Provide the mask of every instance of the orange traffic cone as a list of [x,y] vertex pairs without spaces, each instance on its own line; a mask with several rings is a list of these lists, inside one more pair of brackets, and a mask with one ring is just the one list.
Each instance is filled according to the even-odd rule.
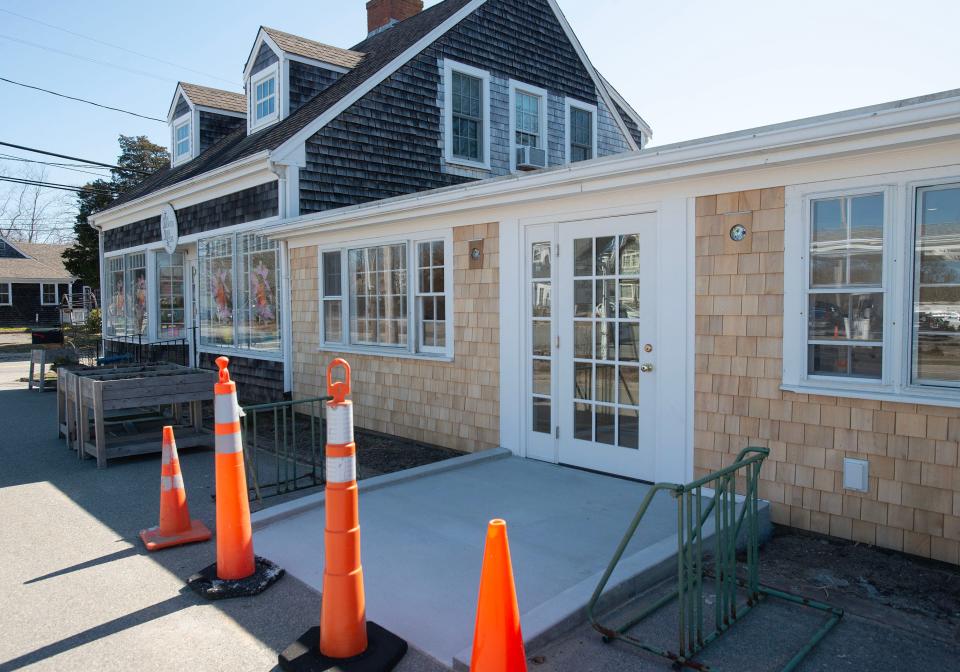
[[[323,670],[377,672],[392,670],[407,652],[406,642],[375,623],[366,621],[364,584],[361,560],[360,531],[352,402],[346,398],[351,392],[350,366],[344,359],[336,359],[327,368],[328,393],[333,399],[326,404],[327,431],[325,507],[325,565],[323,579],[320,627],[313,627],[279,655],[280,668],[290,672],[318,672]],[[333,371],[341,366],[346,374],[343,382],[333,382]]]
[[227,367],[230,361],[225,356],[215,359],[219,370],[219,382],[215,384],[215,408],[216,533],[217,553],[216,562],[188,579],[188,585],[206,598],[215,599],[255,595],[263,591],[284,574],[284,570],[268,560],[254,555],[253,543],[240,420],[240,407],[237,401],[236,384],[231,380]]
[[519,614],[505,521],[496,519],[489,522],[483,562],[471,662],[470,672],[525,672],[527,668]]
[[212,537],[210,531],[200,520],[191,520],[172,426],[164,426],[163,431],[162,448],[161,487],[159,526],[140,531],[140,535],[148,550],[152,551],[183,544],[208,540]]

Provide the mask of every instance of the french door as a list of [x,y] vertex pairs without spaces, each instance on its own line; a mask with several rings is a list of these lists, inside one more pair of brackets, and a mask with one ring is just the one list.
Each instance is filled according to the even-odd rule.
[[647,480],[654,480],[656,423],[655,377],[658,373],[656,363],[656,215],[642,214],[528,228],[526,235],[528,286],[527,290],[529,422],[527,436],[527,456]]

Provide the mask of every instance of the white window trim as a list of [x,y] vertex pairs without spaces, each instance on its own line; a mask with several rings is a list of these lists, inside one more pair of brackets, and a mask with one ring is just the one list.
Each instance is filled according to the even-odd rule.
[[[921,385],[912,383],[914,262],[914,247],[917,189],[960,181],[956,167],[902,172],[881,176],[853,178],[808,185],[787,186],[785,194],[784,314],[783,337],[783,375],[781,389],[799,393],[954,407],[960,407],[960,387]],[[883,373],[880,380],[842,379],[807,374],[807,288],[809,273],[810,202],[815,199],[884,192],[884,255],[883,274],[884,304]]]
[[565,100],[564,124],[565,134],[564,151],[565,163],[572,164],[571,139],[572,135],[571,112],[572,108],[583,110],[591,113],[592,123],[592,159],[598,158],[598,119],[599,113],[598,106],[567,97]]
[[[452,229],[420,232],[400,237],[351,240],[317,246],[318,272],[318,339],[320,352],[350,353],[438,361],[454,361],[454,307],[453,234]],[[408,340],[406,346],[359,345],[350,343],[350,302],[348,250],[393,244],[407,244],[407,307]],[[422,347],[419,342],[420,335],[418,325],[419,310],[416,287],[416,253],[417,243],[427,241],[444,241],[444,288],[446,324],[446,343],[444,348]],[[323,253],[334,251],[341,252],[341,342],[327,342],[324,332],[323,307],[324,300],[323,281]]]
[[[59,284],[55,282],[39,282],[40,294],[40,300],[41,306],[54,306],[59,305]],[[44,285],[53,285],[55,299],[52,303],[44,301]]]
[[[247,89],[248,111],[247,120],[248,134],[274,124],[281,118],[282,106],[282,101],[284,97],[283,84],[280,74],[280,63],[277,62],[251,75],[247,82]],[[275,79],[275,108],[273,113],[261,119],[256,119],[256,103],[255,96],[257,84],[272,77]]]
[[[443,62],[444,92],[444,155],[446,163],[481,169],[490,170],[491,166],[490,156],[491,134],[491,129],[490,73],[486,71],[450,60],[445,58]],[[483,123],[481,127],[483,147],[483,160],[478,162],[455,156],[453,150],[453,117],[452,98],[453,90],[452,81],[454,72],[456,72],[481,79]]]
[[[188,113],[182,115],[173,120],[171,124],[171,166],[175,167],[192,159],[195,155],[195,150],[197,145],[195,115],[192,108]],[[188,137],[189,149],[186,154],[177,156],[176,150],[177,146],[177,130],[187,124],[189,127]]]
[[0,286],[6,285],[7,291],[7,301],[0,301],[0,306],[13,306],[12,287],[12,283],[8,282],[1,282]]
[[510,168],[512,172],[517,172],[517,156],[516,151],[519,146],[516,142],[516,132],[517,128],[516,117],[516,95],[517,91],[540,98],[540,129],[541,149],[545,150],[546,160],[546,165],[549,166],[549,141],[547,109],[549,105],[549,95],[547,90],[515,80],[509,80],[509,134],[510,156]]

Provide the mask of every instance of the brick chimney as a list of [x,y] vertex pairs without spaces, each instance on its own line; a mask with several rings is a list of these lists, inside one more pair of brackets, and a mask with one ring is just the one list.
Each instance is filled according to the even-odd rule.
[[368,17],[368,36],[378,33],[391,27],[395,24],[419,13],[423,10],[423,0],[369,0],[366,5]]

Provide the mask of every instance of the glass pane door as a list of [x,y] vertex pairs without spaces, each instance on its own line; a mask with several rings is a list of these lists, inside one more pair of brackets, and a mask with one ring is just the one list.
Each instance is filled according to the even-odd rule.
[[526,413],[526,456],[553,462],[557,460],[556,437],[556,377],[555,278],[556,268],[554,263],[555,237],[555,225],[530,227],[526,232],[525,243],[526,268],[525,277],[526,308],[525,313],[527,340],[525,357],[527,386]]

